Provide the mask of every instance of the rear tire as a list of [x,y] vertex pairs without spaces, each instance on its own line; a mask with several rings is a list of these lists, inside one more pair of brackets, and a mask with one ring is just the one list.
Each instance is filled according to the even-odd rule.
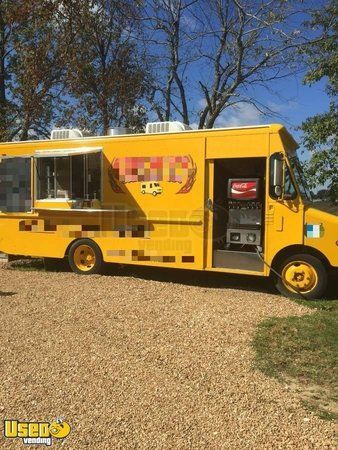
[[73,272],[78,274],[85,275],[96,274],[101,272],[103,268],[103,260],[102,253],[98,245],[93,241],[89,239],[81,239],[74,242],[70,248],[68,256],[69,264]]
[[297,298],[310,300],[322,298],[327,288],[328,280],[328,276],[326,268],[322,261],[317,257],[307,254],[296,254],[286,258],[278,265],[277,270],[280,276],[275,275],[275,285],[279,292],[283,295],[290,298]]

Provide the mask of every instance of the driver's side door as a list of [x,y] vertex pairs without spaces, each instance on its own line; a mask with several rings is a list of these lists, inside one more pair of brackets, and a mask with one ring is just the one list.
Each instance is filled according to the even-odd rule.
[[280,250],[289,246],[303,243],[303,228],[304,206],[297,191],[295,181],[292,176],[292,173],[286,159],[284,159],[283,182],[282,191],[280,196],[275,193],[273,183],[274,175],[273,173],[275,153],[270,157],[270,161],[267,168],[268,172],[267,176],[269,180],[269,192],[267,196],[266,213],[266,238],[265,247],[267,250],[265,259],[270,264],[273,258]]

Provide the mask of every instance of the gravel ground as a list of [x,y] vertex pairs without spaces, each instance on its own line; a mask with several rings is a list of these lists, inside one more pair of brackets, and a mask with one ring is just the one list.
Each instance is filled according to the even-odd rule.
[[[257,323],[270,316],[302,315],[310,311],[266,290],[266,282],[240,277],[228,278],[213,274],[126,268],[114,276],[80,277],[70,273],[53,273],[11,270],[0,262],[0,291],[1,313],[0,346],[0,418],[49,421],[59,415],[72,424],[72,432],[64,441],[53,441],[54,448],[84,449],[335,449],[334,424],[323,421],[306,410],[286,387],[252,368],[253,353],[250,344]],[[0,436],[1,448],[23,448],[22,440],[6,440]],[[172,276],[176,283],[168,282]]]

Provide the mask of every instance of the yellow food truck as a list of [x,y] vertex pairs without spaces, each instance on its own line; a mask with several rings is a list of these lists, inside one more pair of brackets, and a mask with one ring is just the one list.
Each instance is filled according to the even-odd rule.
[[308,299],[321,297],[326,289],[329,270],[338,266],[338,218],[315,208],[305,182],[296,152],[297,144],[284,127],[276,124],[211,130],[190,130],[181,123],[167,123],[148,125],[145,134],[116,134],[99,137],[82,137],[78,130],[53,130],[52,140],[0,143],[0,250],[9,255],[44,258],[48,261],[67,258],[73,272],[87,275],[100,272],[104,263],[134,264],[266,276],[272,275],[280,292],[288,296],[300,296]]

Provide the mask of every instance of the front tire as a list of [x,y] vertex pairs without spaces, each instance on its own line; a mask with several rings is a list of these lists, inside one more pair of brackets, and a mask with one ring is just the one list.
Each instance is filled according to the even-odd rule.
[[73,272],[84,275],[96,274],[101,272],[103,267],[103,259],[101,251],[98,245],[94,242],[89,239],[80,239],[82,240],[75,241],[70,248],[68,256],[69,264]]
[[327,288],[328,278],[326,267],[320,259],[314,256],[307,254],[295,254],[284,259],[278,266],[277,271],[280,275],[275,277],[275,283],[276,287],[281,294],[287,297],[305,299],[309,300],[322,298]]

